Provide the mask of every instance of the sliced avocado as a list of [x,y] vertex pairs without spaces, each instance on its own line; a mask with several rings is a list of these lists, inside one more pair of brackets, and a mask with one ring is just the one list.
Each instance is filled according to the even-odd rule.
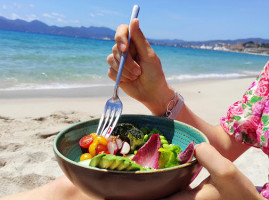
[[104,155],[100,161],[98,166],[101,168],[106,169],[111,169],[110,166],[115,162],[116,158],[116,157],[115,155],[107,154],[105,156]]
[[107,154],[100,154],[92,158],[89,164],[89,166],[94,167],[98,167],[99,165],[99,163],[102,158],[103,157]]
[[119,165],[118,166],[116,169],[116,170],[123,171],[121,170],[126,170],[131,164],[131,160],[128,158],[121,157],[125,160]]
[[124,158],[119,156],[115,156],[115,161],[110,165],[110,169],[113,170],[117,170],[118,166],[122,165],[125,159]]
[[128,167],[124,170],[129,171],[134,171],[141,170],[143,167],[135,162],[133,161],[132,160],[129,166],[130,167]]
[[89,166],[96,167],[100,168],[105,169],[124,171],[134,171],[141,170],[144,168],[138,164],[127,157],[123,157],[109,154],[100,154],[91,159]]

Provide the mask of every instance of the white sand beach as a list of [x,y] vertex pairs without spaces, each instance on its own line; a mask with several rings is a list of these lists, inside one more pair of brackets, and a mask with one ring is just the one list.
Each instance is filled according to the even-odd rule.
[[[44,90],[16,92],[17,91],[1,92],[0,99],[0,197],[20,192],[34,188],[51,181],[63,174],[55,159],[53,151],[53,141],[57,133],[63,129],[75,123],[97,117],[101,115],[105,103],[112,93],[112,88],[99,88],[102,92],[94,92],[92,88],[85,88],[81,89],[59,90],[48,91]],[[202,82],[184,83],[172,86],[184,96],[186,104],[198,115],[210,123],[214,125],[218,124],[220,117],[224,116],[229,105],[240,99],[244,92],[251,84],[254,78],[245,78],[247,79],[224,80],[218,80]],[[268,170],[269,162],[268,158],[261,150],[252,148],[235,161],[236,166],[257,186],[262,186],[268,179]],[[120,97],[124,105],[123,114],[151,114],[143,105],[120,92]],[[209,174],[203,169],[192,185],[195,186]]]

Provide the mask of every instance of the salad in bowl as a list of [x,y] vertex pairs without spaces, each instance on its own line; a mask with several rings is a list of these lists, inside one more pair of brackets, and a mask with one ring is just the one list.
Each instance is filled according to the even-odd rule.
[[59,165],[65,174],[73,184],[93,199],[115,199],[119,200],[138,199],[158,199],[163,198],[181,190],[185,190],[198,174],[201,169],[201,167],[195,157],[193,157],[193,145],[204,142],[209,142],[204,134],[198,130],[184,123],[164,118],[147,115],[122,115],[119,119],[118,125],[110,138],[103,138],[94,134],[97,129],[99,121],[98,118],[78,123],[66,128],[57,135],[54,141],[54,152]]

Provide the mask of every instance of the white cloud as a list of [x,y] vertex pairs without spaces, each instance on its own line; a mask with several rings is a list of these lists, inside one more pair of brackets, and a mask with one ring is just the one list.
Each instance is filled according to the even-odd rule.
[[53,18],[53,16],[51,16],[51,15],[47,13],[43,13],[42,16],[46,18]]
[[50,12],[52,13],[43,13],[42,16],[47,18],[54,19],[58,21],[62,21],[64,17],[65,18],[66,18],[65,15],[55,12]]
[[[42,15],[44,23],[45,22],[51,25],[53,24],[54,25],[76,25],[80,23],[79,20],[72,20],[68,19],[65,15],[57,12],[51,12],[49,13],[43,13]],[[42,19],[41,20],[42,22]]]
[[12,19],[24,19],[18,15],[19,14],[13,13],[10,15],[11,20]]
[[57,13],[58,12],[52,12],[52,14],[51,12],[52,16],[57,17],[65,18],[65,15]]

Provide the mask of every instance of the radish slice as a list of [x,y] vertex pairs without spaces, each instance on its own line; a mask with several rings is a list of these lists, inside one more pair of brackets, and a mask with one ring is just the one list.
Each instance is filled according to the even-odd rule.
[[121,149],[122,148],[123,142],[120,138],[117,138],[115,139],[118,149]]
[[123,142],[122,147],[120,153],[124,155],[128,154],[130,150],[130,146],[128,142]]
[[109,153],[115,155],[118,151],[119,150],[117,145],[115,141],[109,141],[107,145],[107,146]]

